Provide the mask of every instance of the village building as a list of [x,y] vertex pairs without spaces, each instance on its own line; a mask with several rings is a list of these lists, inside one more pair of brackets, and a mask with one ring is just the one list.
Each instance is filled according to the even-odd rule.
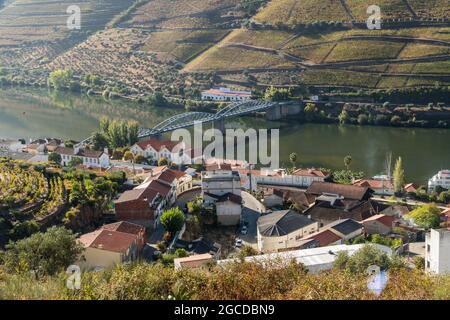
[[211,254],[205,253],[207,254],[194,255],[186,257],[180,258],[175,258],[174,261],[174,266],[175,270],[178,270],[186,268],[190,269],[206,267],[214,262],[213,256]]
[[361,179],[360,179],[353,181],[353,185],[356,186],[363,187],[367,187],[374,191],[374,194],[385,196],[390,196],[394,195],[394,187],[392,181],[386,180]]
[[90,233],[84,234],[79,238],[79,242],[83,245],[85,249],[80,258],[77,264],[83,269],[107,268],[118,264],[131,262],[136,260],[139,256],[145,242],[145,230],[143,227],[126,222],[121,222],[113,224],[106,225],[95,231]]
[[445,189],[450,190],[450,170],[441,170],[435,175],[433,177],[429,179],[428,184],[428,189],[429,193],[434,191],[436,187],[441,187]]
[[285,210],[281,211],[277,211],[260,217],[257,222],[257,235],[258,247],[261,252],[276,252],[288,249],[297,248],[304,244],[301,242],[309,235],[315,233],[319,228],[318,224],[299,213],[292,210]]
[[203,198],[205,203],[216,203],[216,198],[210,195],[221,196],[227,194],[234,194],[240,197],[241,193],[241,189],[240,178],[238,172],[229,170],[216,170],[212,171],[206,171],[202,172],[201,177],[202,192]]
[[366,219],[362,222],[364,227],[365,233],[369,235],[374,234],[387,235],[391,233],[394,227],[394,222],[398,219],[394,216],[391,216],[382,214],[378,214],[373,216]]
[[[246,257],[245,261],[250,262],[254,262],[262,264],[266,262],[280,261],[280,264],[289,264],[293,260],[303,265],[307,269],[309,273],[314,274],[333,269],[334,262],[340,252],[344,252],[351,256],[366,245],[362,244],[358,244],[356,245],[339,245],[315,248],[297,250],[260,255],[256,256]],[[388,255],[392,255],[392,250],[386,246],[377,244],[373,244],[372,246]],[[224,260],[219,260],[217,264],[225,269],[229,263],[236,261],[235,259],[228,259]]]
[[192,164],[191,156],[186,149],[186,144],[182,142],[175,142],[168,140],[161,140],[154,138],[152,138],[147,140],[139,141],[133,145],[130,149],[134,156],[142,156],[145,158],[151,159],[156,161],[162,158],[166,159],[170,162],[178,165],[183,164]]
[[121,220],[128,221],[148,227],[152,226],[156,228],[160,222],[159,220],[161,215],[165,209],[171,206],[175,203],[178,192],[180,193],[192,187],[192,177],[180,171],[169,169],[165,166],[155,168],[151,171],[143,183],[132,190],[124,192],[115,202],[116,219]]
[[62,160],[61,163],[64,166],[68,166],[72,159],[77,158],[81,159],[83,166],[93,168],[100,168],[105,169],[110,167],[110,161],[108,152],[107,148],[102,151],[99,151],[87,149],[76,146],[73,148],[62,147],[58,146],[54,151],[56,153],[60,155]]
[[307,237],[307,239],[312,239],[316,240],[318,244],[317,247],[321,247],[328,246],[338,245],[343,243],[343,239],[334,232],[331,230],[327,229],[323,229]]
[[192,241],[188,241],[181,239],[177,238],[171,245],[169,249],[172,253],[177,249],[183,249],[188,252],[189,255],[197,255],[210,254],[214,259],[218,259],[220,257],[221,253],[222,246],[218,243],[209,240],[203,237]]
[[238,91],[223,87],[218,88],[214,88],[207,90],[201,92],[201,100],[224,101],[243,101],[250,100],[252,95],[251,91]]
[[436,274],[450,274],[450,229],[432,229],[426,236],[425,268],[428,272]]
[[0,139],[0,154],[14,153],[21,152],[26,148],[25,142],[24,140],[4,139]]

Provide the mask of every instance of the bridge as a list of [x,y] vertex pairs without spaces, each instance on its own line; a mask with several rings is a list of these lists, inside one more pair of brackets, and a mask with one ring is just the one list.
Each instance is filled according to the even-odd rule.
[[227,118],[232,117],[241,116],[253,113],[267,110],[277,105],[277,103],[257,100],[250,100],[242,102],[235,102],[221,109],[217,113],[197,112],[188,112],[181,114],[179,114],[167,119],[150,129],[146,128],[141,129],[139,133],[139,138],[143,138],[151,136],[156,136],[178,129],[190,127],[195,124],[202,123],[223,121]]

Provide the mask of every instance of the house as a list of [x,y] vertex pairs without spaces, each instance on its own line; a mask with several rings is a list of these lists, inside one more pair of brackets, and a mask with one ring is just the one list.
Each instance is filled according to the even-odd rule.
[[324,182],[326,178],[330,177],[329,176],[329,173],[325,172],[324,171],[312,168],[313,169],[299,169],[293,172],[292,175],[293,184],[299,187],[308,187],[314,182]]
[[217,222],[219,225],[228,226],[238,225],[241,221],[242,207],[242,197],[231,193],[227,193],[221,196],[216,196],[211,194],[207,194],[210,198],[214,198],[216,199],[215,203],[217,219]]
[[205,253],[207,254],[194,255],[182,258],[178,258],[174,259],[174,266],[176,270],[179,270],[184,268],[188,268],[190,269],[204,267],[208,265],[214,261],[213,257],[211,254]]
[[284,169],[277,169],[273,170],[267,169],[256,170],[240,169],[238,170],[241,176],[243,187],[247,189],[256,190],[257,187],[262,185],[271,186],[281,186],[302,188],[309,187],[314,182],[323,182],[329,175],[328,173],[312,168],[314,169],[299,169],[288,175]]
[[404,188],[405,192],[410,193],[416,193],[418,188],[420,187],[416,184],[412,183],[407,183],[409,184],[406,184]]
[[355,200],[362,201],[370,199],[374,192],[373,190],[366,186],[357,186],[340,184],[324,182],[313,182],[308,188],[306,192],[311,195],[318,197],[322,195],[327,194],[337,195],[342,197],[348,200]]
[[284,210],[282,211],[277,211],[260,217],[257,222],[257,237],[259,250],[263,252],[277,252],[281,250],[285,250],[291,248],[298,248],[305,237],[316,232],[319,227],[318,223],[311,220],[296,211],[290,210]]
[[360,222],[378,213],[385,208],[385,206],[372,200],[361,201],[355,200],[347,200],[335,195],[323,195],[315,199],[315,204],[306,209],[303,213],[314,221],[319,222],[321,227],[325,226],[338,220],[351,219]]
[[284,193],[282,190],[271,188],[263,188],[264,196],[263,202],[265,206],[270,208],[274,207],[281,206],[284,204]]
[[218,88],[214,88],[207,90],[201,92],[201,100],[224,101],[241,101],[250,100],[252,95],[250,91],[238,91],[223,87]]
[[130,150],[135,156],[139,155],[149,159],[158,160],[164,158],[171,162],[175,164],[188,164],[192,163],[191,158],[186,152],[186,147],[185,143],[181,142],[176,142],[168,140],[161,140],[154,138],[152,138],[147,140],[139,141],[132,146]]
[[394,226],[394,222],[398,219],[394,216],[391,216],[382,214],[378,214],[373,216],[366,219],[362,222],[364,227],[365,233],[370,235],[375,234],[386,235],[392,232]]
[[217,170],[215,171],[203,171],[201,175],[202,194],[205,204],[208,205],[215,203],[217,199],[211,195],[217,196],[221,196],[227,194],[234,194],[240,197],[241,191],[240,178],[238,172],[234,171],[226,170]]
[[91,233],[84,234],[79,238],[79,242],[83,245],[85,249],[80,258],[78,265],[83,269],[106,268],[111,267],[118,264],[131,262],[136,260],[139,256],[142,244],[145,231],[143,227],[138,226],[127,223],[112,225],[107,225]]
[[147,173],[143,175],[145,178],[144,182],[136,188],[146,188],[146,186],[154,180],[158,180],[163,183],[170,185],[174,192],[172,192],[170,199],[170,204],[174,203],[177,196],[182,193],[193,188],[193,178],[188,174],[182,171],[171,169],[166,166],[161,166],[153,168]]
[[37,155],[39,154],[43,154],[49,152],[53,152],[59,147],[64,147],[64,143],[62,140],[53,138],[46,138],[44,139],[37,139],[33,141],[30,142],[26,147],[25,151],[31,154]]
[[105,225],[103,225],[100,229],[119,232],[131,234],[136,235],[136,243],[139,251],[141,251],[144,247],[147,241],[146,233],[145,232],[145,228],[139,225],[131,223],[124,221],[122,221]]
[[176,239],[168,250],[173,251],[180,248],[185,250],[191,255],[196,255],[209,254],[215,259],[219,259],[221,252],[221,244],[213,242],[203,237],[200,238],[193,241],[187,241],[180,239]]
[[393,205],[389,206],[379,213],[388,216],[392,216],[397,218],[401,218],[404,216],[409,214],[410,213],[410,209],[407,206],[403,205]]
[[328,229],[324,229],[324,230],[319,231],[307,237],[307,239],[313,239],[317,241],[318,243],[317,247],[320,247],[329,246],[342,244],[342,238],[339,236],[334,232],[333,231]]
[[356,186],[363,187],[367,187],[373,190],[374,194],[381,195],[390,196],[394,195],[394,187],[392,181],[386,180],[361,179],[353,181],[353,185]]
[[345,219],[343,220],[339,220],[332,223],[324,227],[326,228],[326,229],[331,231],[340,237],[342,240],[347,241],[352,239],[362,234],[363,232],[363,225],[352,219]]
[[22,152],[24,148],[26,148],[25,142],[24,140],[4,139],[0,139],[0,154],[4,153],[8,153],[13,152],[11,153],[18,152]]
[[450,170],[441,170],[443,171],[439,171],[436,175],[429,179],[428,184],[428,191],[432,193],[435,189],[435,188],[439,186],[445,189],[449,190],[450,188]]
[[[277,262],[282,265],[291,263],[293,260],[298,263],[303,265],[311,274],[316,274],[333,268],[334,262],[340,252],[345,252],[350,256],[351,256],[366,245],[362,244],[358,244],[356,245],[339,245],[290,251],[266,254],[257,256],[246,257],[244,261],[249,262],[259,263],[263,265],[268,262]],[[372,246],[388,255],[392,255],[392,250],[387,246],[376,244],[372,244]],[[228,259],[226,260],[219,260],[218,265],[225,268],[232,262],[236,261],[236,259]]]
[[433,229],[428,233],[426,235],[425,240],[426,246],[425,259],[426,263],[425,270],[432,273],[439,274],[450,274],[450,229]]
[[82,159],[82,165],[87,167],[98,168],[106,168],[110,167],[110,162],[107,148],[102,151],[91,150],[79,147],[80,146],[75,145],[74,148],[61,147],[57,147],[54,152],[60,155],[62,160],[61,163],[64,166],[68,166],[72,159],[77,158]]
[[191,188],[192,188],[192,177],[181,171],[173,170],[164,166],[154,168],[148,173],[144,182],[132,190],[126,191],[115,201],[116,219],[121,220],[128,221],[148,227],[152,226],[157,227],[161,215],[166,208],[171,206],[175,203],[177,195]]

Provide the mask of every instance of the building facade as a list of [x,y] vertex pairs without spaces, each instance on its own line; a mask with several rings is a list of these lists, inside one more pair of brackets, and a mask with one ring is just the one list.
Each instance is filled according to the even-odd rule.
[[77,158],[81,159],[83,166],[95,168],[106,168],[110,167],[110,161],[107,149],[100,151],[90,150],[74,146],[74,148],[61,147],[57,147],[54,152],[60,155],[62,160],[61,163],[64,166],[68,166],[72,160],[72,159]]
[[438,274],[450,274],[450,229],[437,229],[439,230],[432,229],[426,236],[425,268],[427,272]]
[[435,188],[439,186],[445,189],[449,190],[450,188],[450,170],[442,170],[432,177],[428,182],[428,188],[429,192],[434,192]]
[[215,88],[204,91],[201,94],[201,100],[222,101],[245,101],[251,99],[251,92],[247,91],[240,91],[232,90],[228,88],[221,87],[219,88]]

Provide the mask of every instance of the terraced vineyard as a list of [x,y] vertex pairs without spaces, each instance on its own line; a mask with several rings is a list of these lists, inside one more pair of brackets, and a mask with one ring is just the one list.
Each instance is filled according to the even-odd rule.
[[[0,11],[0,64],[10,66],[24,66],[35,67],[50,61],[60,53],[85,39],[87,35],[102,28],[115,16],[132,4],[134,0],[109,0],[107,4],[102,1],[88,0],[79,1],[65,0],[16,0]],[[68,7],[73,5],[79,6],[81,13],[81,30],[68,30],[67,21],[70,15],[66,12]]]
[[[206,86],[231,83],[246,87],[275,84],[284,85],[296,85],[300,83],[322,87],[345,87],[352,90],[363,88],[400,88],[406,86],[420,86],[449,85],[448,62],[450,58],[450,0],[381,0],[377,2],[382,12],[382,30],[368,30],[363,22],[368,18],[367,1],[357,0],[127,0],[111,0],[107,5],[100,1],[16,0],[0,11],[0,64],[18,71],[9,77],[17,83],[45,86],[50,72],[57,69],[71,69],[77,76],[98,75],[102,80],[102,87],[94,88],[100,92],[119,88],[120,94],[139,96],[161,90],[168,95],[191,98]],[[68,4],[80,6],[82,15],[82,29],[71,31],[66,28],[67,10]],[[93,33],[106,27],[102,32]]]
[[63,181],[60,177],[53,177],[48,180],[42,173],[38,171],[31,165],[20,162],[14,162],[7,160],[0,161],[0,210],[13,210],[32,217],[39,220],[49,215],[54,213],[66,203]]
[[48,186],[47,181],[43,174],[26,165],[21,165],[17,163],[12,163],[8,161],[0,161],[0,209],[14,209],[26,206],[31,206],[45,199],[48,193]]

